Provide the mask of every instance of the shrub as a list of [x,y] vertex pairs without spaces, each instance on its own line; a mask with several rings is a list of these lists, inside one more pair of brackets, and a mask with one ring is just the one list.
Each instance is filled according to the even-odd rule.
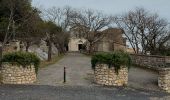
[[95,69],[97,63],[98,64],[108,64],[109,68],[112,67],[114,67],[116,72],[118,73],[118,71],[122,65],[123,66],[128,67],[129,70],[131,63],[131,59],[129,55],[129,54],[126,53],[122,51],[116,51],[112,53],[100,53],[93,55],[91,60],[92,68],[93,69]]
[[2,62],[5,63],[13,64],[14,65],[15,64],[20,65],[25,68],[26,67],[30,65],[34,65],[36,74],[38,72],[38,68],[40,63],[40,60],[35,54],[27,52],[11,52],[13,53],[8,53],[3,56]]

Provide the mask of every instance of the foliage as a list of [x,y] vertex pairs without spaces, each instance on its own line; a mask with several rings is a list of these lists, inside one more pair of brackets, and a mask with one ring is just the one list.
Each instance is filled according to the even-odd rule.
[[[42,20],[39,14],[40,14],[40,11],[34,7],[31,6],[31,0],[0,0],[0,36],[0,41],[3,42],[5,41],[5,43],[8,41],[12,40],[10,39],[16,39],[21,41],[25,43],[25,42],[29,42],[31,45],[32,41],[33,43],[39,41],[42,36],[45,36],[39,31],[41,30],[39,26],[38,25]],[[4,38],[6,34],[7,38],[5,38]],[[6,40],[4,39],[8,39]]]
[[103,64],[108,64],[109,68],[111,67],[115,67],[115,70],[118,74],[118,71],[122,65],[123,66],[130,68],[131,62],[130,56],[126,53],[122,51],[116,51],[112,53],[99,53],[92,56],[91,65],[92,63],[92,69],[95,69],[96,65],[97,64],[101,64],[105,63]]
[[160,51],[161,55],[166,56],[170,56],[170,50],[164,50]]
[[27,52],[11,52],[13,53],[8,53],[3,56],[2,62],[7,63],[21,65],[23,67],[25,67],[33,64],[35,68],[36,74],[38,72],[38,68],[40,64],[40,60],[35,54]]
[[43,68],[46,67],[50,65],[52,65],[59,61],[60,60],[64,57],[64,54],[60,54],[62,55],[54,55],[51,60],[52,61],[41,61],[40,65],[42,69]]
[[59,32],[62,32],[62,28],[58,26],[54,23],[51,21],[44,21],[44,24],[43,22],[42,28],[44,28],[44,31],[50,34],[55,34]]

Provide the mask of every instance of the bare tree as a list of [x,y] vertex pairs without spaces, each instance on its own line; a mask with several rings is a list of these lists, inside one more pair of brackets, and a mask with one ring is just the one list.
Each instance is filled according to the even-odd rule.
[[48,47],[48,61],[50,61],[52,57],[52,44],[54,43],[54,39],[57,35],[58,37],[58,34],[62,32],[62,28],[58,26],[54,23],[50,21],[46,22],[45,21],[42,25],[43,29],[44,29],[44,33],[46,33],[45,36],[46,34],[46,39]]
[[100,12],[89,9],[87,10],[78,11],[73,11],[69,17],[70,17],[70,22],[71,30],[73,30],[73,31],[78,33],[79,35],[80,36],[86,38],[89,43],[89,53],[92,53],[94,48],[94,44],[98,41],[103,38],[105,34],[99,31],[103,30],[103,29],[108,27],[111,23],[111,21],[112,21],[110,16],[107,16]]
[[69,16],[71,12],[72,14],[72,8],[68,6],[67,6],[63,8],[59,8],[53,7],[46,10],[41,11],[43,12],[43,16],[45,20],[52,22],[58,26],[62,28],[62,32],[56,32],[58,33],[54,35],[50,38],[52,39],[51,42],[53,42],[57,48],[59,52],[59,54],[65,53],[66,49],[66,48],[68,45],[69,40],[69,36],[70,36],[68,32],[69,30],[69,26],[70,18]]
[[69,40],[70,34],[67,32],[61,32],[59,33],[57,34],[59,35],[55,35],[53,39],[55,46],[58,48],[59,54],[64,54],[66,52],[66,48],[69,42]]
[[72,8],[68,6],[67,6],[63,8],[59,8],[53,7],[46,10],[41,11],[43,12],[43,16],[46,17],[43,19],[47,19],[45,20],[50,21],[57,24],[58,26],[62,27],[63,31],[68,31],[69,23],[69,19],[70,21],[69,16],[72,11]]
[[159,18],[160,17],[156,14],[149,13],[149,12],[142,8],[137,8],[133,11],[130,11],[126,14],[115,18],[115,22],[117,23],[118,27],[119,27],[124,30],[124,33],[133,49],[134,49],[135,53],[139,53],[140,48],[143,54],[144,52],[144,54],[148,51],[152,52],[151,53],[151,54],[155,54],[157,52],[157,48],[158,48],[168,40],[166,39],[170,36],[169,35],[167,32],[167,24],[166,20]]

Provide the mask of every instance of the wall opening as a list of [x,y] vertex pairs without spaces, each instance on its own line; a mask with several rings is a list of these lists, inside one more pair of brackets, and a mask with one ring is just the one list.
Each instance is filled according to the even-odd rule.
[[83,44],[78,44],[78,50],[82,50],[83,48]]

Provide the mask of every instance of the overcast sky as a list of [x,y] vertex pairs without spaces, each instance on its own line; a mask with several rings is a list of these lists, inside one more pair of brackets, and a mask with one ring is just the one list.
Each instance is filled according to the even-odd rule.
[[159,14],[162,18],[166,18],[170,23],[170,0],[32,0],[33,6],[41,7],[45,8],[49,8],[54,6],[59,7],[70,6],[76,8],[89,8],[98,10],[102,11],[107,14],[113,14],[111,15],[121,14],[130,10],[132,10],[136,7],[141,7],[145,8],[150,11],[154,13],[155,12]]

